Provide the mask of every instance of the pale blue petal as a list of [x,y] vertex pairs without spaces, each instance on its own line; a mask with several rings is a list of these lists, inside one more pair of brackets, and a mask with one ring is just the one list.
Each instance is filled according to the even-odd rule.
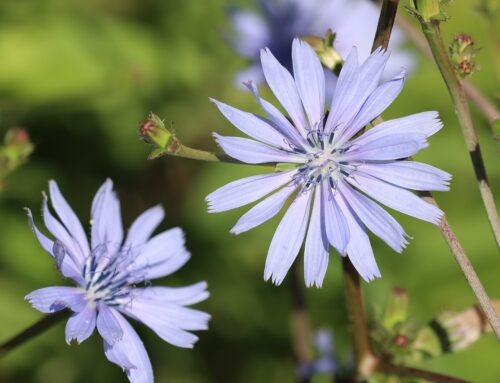
[[185,240],[183,231],[179,228],[173,228],[157,235],[150,239],[142,248],[132,267],[134,271],[136,271],[135,275],[142,280],[154,279],[168,275],[176,271],[184,265],[190,259],[190,253],[184,248]]
[[314,50],[306,42],[302,42],[297,38],[293,40],[292,49],[293,69],[296,86],[308,118],[310,129],[315,130],[320,129],[323,120],[325,97],[325,78],[322,66]]
[[323,207],[322,212],[326,235],[330,243],[341,255],[346,256],[346,248],[350,237],[348,225],[334,197],[331,189],[329,186],[328,181],[324,180],[322,185],[323,203]]
[[[348,105],[345,106],[344,112],[339,120],[341,123],[338,130],[338,137],[350,126],[350,122],[356,115],[366,101],[378,86],[381,77],[390,54],[382,49],[378,49],[373,53],[371,54],[363,64],[359,68],[359,84],[351,89],[352,94]],[[356,77],[352,79],[356,82]],[[358,76],[356,72],[354,77]]]
[[365,145],[353,145],[350,150],[345,153],[341,156],[342,161],[376,161],[395,160],[408,157],[414,154],[423,148],[428,146],[425,135],[421,134],[405,135],[407,134],[393,134],[393,135],[376,139]]
[[300,192],[287,211],[281,221],[273,237],[267,256],[264,274],[264,278],[267,282],[271,277],[273,283],[277,285],[281,284],[288,271],[296,257],[302,245],[307,227],[312,192],[309,190],[304,192]]
[[251,203],[278,189],[291,181],[295,171],[286,171],[248,177],[234,181],[214,191],[206,197],[209,207],[209,212],[221,212],[240,207]]
[[114,311],[112,311],[105,303],[100,303],[96,322],[99,333],[106,342],[110,345],[112,345],[119,341],[123,338],[124,333],[116,316]]
[[310,287],[314,285],[321,288],[326,272],[329,259],[329,243],[322,222],[322,193],[320,188],[316,188],[314,200],[307,234],[305,242],[304,255],[304,273],[306,286]]
[[68,320],[66,325],[65,332],[66,341],[69,345],[73,339],[77,341],[77,343],[81,343],[85,340],[92,335],[96,325],[96,310],[94,306],[88,303],[83,310],[79,312],[72,315]]
[[54,286],[52,287],[48,287],[36,290],[27,295],[25,298],[34,308],[43,313],[53,313],[68,308],[75,312],[82,311],[86,304],[85,295],[82,289],[76,287]]
[[217,106],[220,111],[234,126],[247,135],[256,140],[272,146],[283,148],[289,148],[284,139],[283,135],[262,119],[250,113],[242,111],[214,99],[210,99]]
[[80,221],[61,193],[55,181],[51,180],[49,183],[50,196],[52,205],[58,216],[70,234],[78,243],[82,256],[86,258],[90,252],[87,236]]
[[352,141],[352,144],[361,146],[366,145],[375,140],[385,137],[389,137],[395,134],[415,135],[413,134],[424,135],[427,137],[431,136],[442,128],[442,124],[438,117],[438,113],[431,111],[429,112],[424,112],[396,119],[385,121],[379,124],[365,132],[359,137]]
[[29,223],[31,228],[39,242],[45,251],[51,255],[53,257],[54,257],[53,250],[53,246],[54,242],[43,234],[40,231],[36,226],[34,222],[31,210],[29,208],[25,208],[26,214],[27,214]]
[[107,235],[109,218],[113,212],[112,201],[113,197],[112,192],[113,184],[111,180],[107,179],[104,183],[98,190],[92,202],[91,213],[92,224],[91,229],[91,245],[93,249],[100,245],[107,243]]
[[257,88],[251,80],[245,84],[252,93],[256,99],[259,103],[262,109],[270,119],[274,125],[275,128],[282,133],[282,135],[286,137],[287,143],[288,145],[292,145],[298,148],[306,146],[306,142],[299,132],[280,111],[273,105],[264,99],[260,97]]
[[341,182],[338,186],[340,192],[352,210],[363,224],[376,235],[379,237],[398,253],[401,253],[408,243],[405,238],[407,235],[404,230],[395,219],[376,203],[354,190],[347,184]]
[[[339,145],[344,143],[356,134],[361,129],[377,117],[390,105],[403,89],[406,74],[404,71],[393,78],[377,87],[371,94],[361,108],[354,119],[349,123],[347,127],[338,138]],[[360,84],[361,87],[364,84]]]
[[209,315],[201,311],[185,307],[175,304],[170,304],[161,300],[157,300],[140,296],[135,296],[134,303],[120,308],[121,312],[141,322],[152,329],[154,332],[164,340],[176,346],[186,348],[192,348],[198,337],[185,330],[206,330],[208,327]]
[[181,305],[190,305],[198,303],[207,299],[210,295],[207,289],[207,282],[200,282],[192,285],[181,287],[173,287],[155,286],[143,288],[135,288],[132,295],[155,300],[159,302],[175,303]]
[[[58,240],[58,246],[63,246],[63,249],[66,255],[61,260],[60,256],[56,261],[61,268],[61,272],[66,276],[81,284],[83,281],[81,273],[85,260],[82,255],[78,244],[75,239],[73,239],[64,227],[50,212],[47,201],[47,198],[44,194],[42,209],[45,226]],[[54,249],[52,248],[51,252],[55,258]]]
[[398,161],[389,163],[369,163],[358,165],[357,170],[378,178],[383,181],[405,188],[417,190],[449,191],[449,182],[451,178],[450,174],[432,166],[423,163],[412,161]]
[[289,184],[277,192],[268,197],[256,205],[241,217],[236,224],[231,230],[231,234],[239,234],[249,230],[265,222],[275,216],[281,209],[288,198],[296,189],[293,184]]
[[382,49],[383,48],[378,48],[366,59],[360,67],[360,87],[363,92],[359,97],[362,102],[363,103],[377,87],[384,71],[386,64],[390,56],[390,52]]
[[437,225],[443,216],[443,212],[435,206],[421,199],[411,192],[405,189],[393,185],[364,174],[358,171],[354,176],[346,178],[349,183],[362,191],[369,196],[378,201],[393,209],[414,217],[433,223]]
[[125,319],[115,310],[111,309],[119,323],[123,331],[123,336],[121,340],[111,345],[104,341],[104,350],[108,360],[124,369],[131,383],[153,383],[154,380],[152,367],[149,358],[142,342],[135,331]]
[[350,108],[353,99],[360,84],[360,75],[358,65],[357,51],[356,47],[353,47],[346,59],[339,76],[333,96],[329,114],[323,130],[328,133],[340,128],[345,129],[345,125],[350,121],[352,117],[357,111]]
[[120,202],[116,194],[117,193],[112,193],[112,197],[109,202],[111,206],[110,207],[110,215],[108,218],[107,231],[107,235],[106,240],[113,244],[119,245],[122,243],[124,234],[123,230],[123,226],[121,212]]
[[368,236],[361,224],[355,217],[345,202],[341,194],[337,193],[335,198],[344,216],[349,227],[350,239],[346,249],[349,258],[355,268],[363,279],[368,282],[378,277],[381,277]]
[[295,126],[304,137],[307,135],[307,125],[303,111],[302,104],[293,78],[286,68],[283,67],[268,49],[263,49],[261,52],[261,60],[265,78],[269,86],[294,123]]
[[239,137],[221,136],[216,133],[212,133],[217,142],[222,148],[226,154],[240,161],[251,164],[255,164],[273,162],[298,163],[304,162],[304,157],[301,155],[288,152],[274,148],[253,140]]
[[143,244],[149,239],[153,232],[158,226],[164,218],[164,210],[159,204],[147,210],[140,215],[132,224],[129,230],[128,229],[128,234],[123,247],[134,247],[139,246]]

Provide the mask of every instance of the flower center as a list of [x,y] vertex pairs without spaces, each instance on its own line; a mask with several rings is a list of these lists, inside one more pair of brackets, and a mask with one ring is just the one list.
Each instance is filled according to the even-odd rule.
[[87,259],[82,273],[86,283],[84,287],[86,291],[87,301],[95,303],[103,302],[110,306],[122,304],[129,297],[131,288],[132,274],[129,267],[132,263],[134,258],[130,249],[128,250],[110,245],[100,245],[95,248]]
[[328,180],[332,188],[335,189],[337,183],[341,178],[349,175],[354,168],[351,164],[342,160],[342,154],[350,148],[347,146],[337,147],[334,142],[334,133],[327,134],[317,131],[311,131],[306,139],[309,145],[307,151],[304,155],[306,159],[305,163],[299,167],[297,172],[294,177],[295,184],[302,186],[303,190],[307,190],[317,185],[323,180]]

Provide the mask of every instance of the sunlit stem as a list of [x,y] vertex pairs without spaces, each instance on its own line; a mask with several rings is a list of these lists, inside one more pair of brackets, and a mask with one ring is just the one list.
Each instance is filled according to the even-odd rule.
[[35,323],[12,338],[0,345],[0,358],[2,358],[8,354],[11,351],[19,346],[43,333],[51,328],[63,320],[69,317],[70,313],[68,310],[63,310],[56,313],[45,316]]
[[453,103],[458,120],[460,126],[469,152],[483,202],[498,248],[500,249],[500,220],[491,189],[489,185],[484,162],[482,157],[476,132],[471,116],[465,95],[463,84],[457,77],[445,46],[440,32],[439,21],[427,21],[419,19],[422,29],[431,49],[434,58],[437,65],[446,84]]

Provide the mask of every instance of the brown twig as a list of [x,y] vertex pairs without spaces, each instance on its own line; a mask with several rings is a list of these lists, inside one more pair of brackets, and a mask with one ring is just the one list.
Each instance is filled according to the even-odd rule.
[[[446,217],[443,217],[439,225],[439,228],[442,234],[451,250],[463,273],[475,295],[480,305],[495,333],[498,339],[500,339],[500,321],[483,286],[472,265],[469,259],[455,234],[447,221]],[[421,198],[430,203],[438,206],[436,201],[432,196],[430,192],[420,192],[419,194]]]
[[4,357],[7,354],[15,348],[34,338],[49,329],[63,320],[69,317],[71,311],[63,310],[56,313],[45,316],[35,323],[28,328],[24,330],[17,335],[0,345],[0,358]]
[[472,383],[469,381],[465,380],[451,376],[433,372],[416,368],[411,367],[399,366],[387,363],[379,365],[379,371],[388,374],[393,374],[402,377],[412,378],[423,379],[427,381],[439,383]]
[[372,45],[372,52],[379,47],[384,47],[382,48],[387,49],[395,19],[399,2],[399,0],[386,0],[388,1],[383,1],[381,11],[379,18],[375,35],[374,41]]
[[[293,263],[290,277],[292,300],[291,329],[294,354],[297,366],[304,366],[310,364],[313,358],[311,347],[311,335],[308,315],[304,297],[303,286],[301,279],[301,270],[298,263]],[[300,376],[299,374],[298,379],[300,383],[309,383],[310,379],[309,376]]]
[[354,351],[357,373],[358,377],[368,377],[376,371],[378,360],[373,353],[371,346],[367,321],[364,306],[362,291],[359,274],[352,264],[348,257],[343,257],[342,260],[344,285],[346,304],[348,313],[348,317],[352,334]]

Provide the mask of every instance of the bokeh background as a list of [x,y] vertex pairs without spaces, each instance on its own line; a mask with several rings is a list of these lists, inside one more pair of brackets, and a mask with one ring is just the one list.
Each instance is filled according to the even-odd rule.
[[[194,257],[181,271],[156,284],[181,285],[208,280],[211,298],[197,307],[213,314],[209,332],[199,332],[200,340],[193,350],[181,350],[163,342],[141,324],[136,326],[149,352],[158,382],[292,382],[295,374],[289,329],[291,301],[289,277],[280,288],[264,282],[262,276],[267,249],[278,218],[237,238],[228,231],[245,209],[215,215],[207,213],[204,198],[213,189],[242,176],[258,173],[262,169],[223,164],[207,164],[174,158],[147,161],[149,148],[139,140],[136,127],[150,110],[175,123],[178,136],[188,145],[209,150],[216,149],[210,132],[236,133],[207,98],[215,97],[248,110],[259,111],[251,95],[232,86],[234,73],[245,66],[245,61],[232,52],[224,37],[230,27],[226,11],[230,1],[160,0],[43,0],[0,2],[0,136],[10,127],[27,127],[36,148],[31,160],[8,178],[5,191],[0,194],[0,342],[42,317],[22,297],[36,288],[70,283],[60,277],[49,256],[41,249],[29,228],[22,207],[29,206],[37,212],[49,179],[55,179],[83,222],[88,222],[91,199],[98,186],[109,176],[113,179],[122,202],[125,226],[143,210],[159,202],[165,206],[168,215],[161,229],[182,225],[187,234],[187,244]],[[500,299],[500,259],[489,229],[467,153],[446,90],[435,67],[408,44],[419,60],[418,70],[408,79],[404,91],[384,116],[389,118],[427,110],[438,110],[446,126],[416,158],[450,172],[454,175],[451,192],[436,195],[490,294]],[[372,240],[383,278],[364,285],[368,307],[382,307],[391,287],[400,285],[409,291],[412,317],[424,323],[445,308],[461,309],[474,304],[474,298],[438,230],[430,224],[394,214],[414,239],[402,256],[395,253],[377,239]],[[104,358],[101,339],[96,335],[79,346],[65,344],[62,323],[0,361],[0,382],[70,383],[85,382],[126,382],[123,372]],[[350,351],[339,259],[333,254],[323,289],[310,288],[305,292],[313,329],[325,327],[335,332],[336,351],[342,360],[349,359]],[[498,89],[491,27],[476,10],[477,0],[464,0],[448,6],[449,21],[443,27],[448,42],[456,32],[470,32],[482,49],[478,57],[482,68],[471,80],[492,99]],[[492,335],[485,337],[465,351],[433,360],[426,367],[479,382],[500,382],[500,347]],[[497,144],[493,141],[484,118],[472,109],[493,189],[500,193],[500,164]]]

